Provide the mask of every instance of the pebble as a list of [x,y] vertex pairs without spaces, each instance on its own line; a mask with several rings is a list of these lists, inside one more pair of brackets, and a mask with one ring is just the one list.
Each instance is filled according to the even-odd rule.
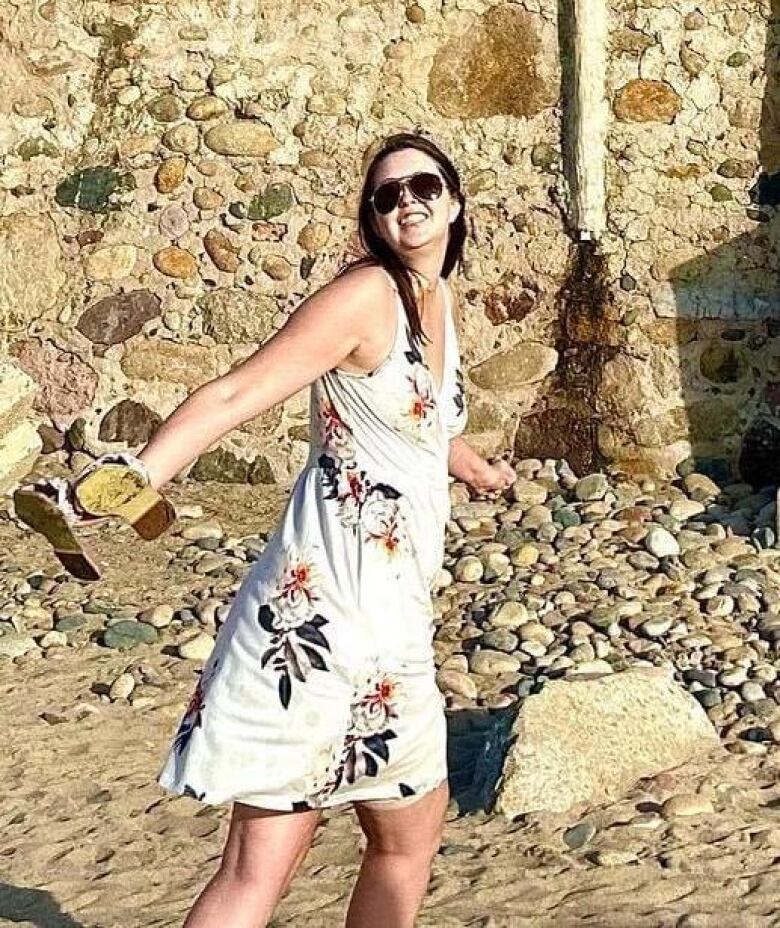
[[678,543],[674,536],[666,529],[659,525],[651,525],[648,529],[644,542],[648,552],[657,558],[676,556],[680,555],[680,548]]
[[672,626],[673,619],[669,618],[658,617],[647,620],[640,626],[642,633],[652,638],[664,636]]
[[437,674],[437,683],[440,689],[446,693],[452,693],[470,699],[476,699],[478,694],[478,688],[473,678],[461,670],[453,669],[440,669]]
[[0,636],[0,655],[6,656],[12,658],[16,658],[39,649],[34,639],[28,635],[21,633],[8,633]]
[[128,650],[142,644],[154,644],[158,638],[156,630],[147,624],[132,620],[122,620],[106,628],[103,634],[103,643],[106,647],[119,650]]
[[215,521],[208,521],[195,524],[196,525],[187,526],[181,530],[180,535],[184,540],[191,541],[199,541],[203,539],[220,539],[224,537],[224,532],[219,522]]
[[581,848],[591,840],[596,833],[596,828],[590,822],[581,822],[565,831],[563,835],[563,841],[572,851]]
[[613,667],[601,658],[583,661],[570,669],[565,676],[569,677],[586,676],[592,675],[599,676],[615,673]]
[[175,240],[180,238],[186,234],[190,227],[190,222],[186,212],[179,204],[172,204],[162,210],[158,223],[158,227],[162,235]]
[[708,814],[713,812],[714,808],[711,800],[699,794],[687,793],[681,793],[668,799],[662,804],[661,811],[662,816],[667,820],[676,817],[692,816]]
[[138,620],[158,629],[169,626],[175,613],[172,606],[166,604],[162,604],[139,613]]
[[491,676],[502,673],[516,672],[520,669],[521,661],[516,656],[489,649],[474,651],[469,657],[469,665],[472,673]]
[[540,556],[540,552],[537,546],[531,543],[527,543],[518,546],[510,550],[509,560],[513,566],[524,567],[529,567],[535,565],[538,561]]
[[197,263],[195,258],[190,252],[175,246],[169,246],[155,253],[153,257],[153,264],[160,273],[172,278],[185,279],[195,276],[197,272]]
[[38,643],[41,648],[47,649],[60,647],[64,647],[68,645],[68,636],[63,631],[55,630],[51,630],[41,637]]
[[619,866],[637,862],[638,859],[637,854],[629,850],[619,849],[605,849],[597,851],[593,856],[593,862],[601,866]]
[[490,625],[496,628],[500,628],[515,629],[521,626],[529,620],[528,610],[524,604],[510,600],[502,603],[494,609],[490,616],[489,621]]
[[112,700],[128,699],[135,688],[135,680],[131,673],[126,672],[119,675],[112,683],[109,690],[109,695]]
[[578,480],[575,485],[574,490],[575,495],[580,501],[602,500],[610,487],[606,475],[599,473],[595,473],[586,476]]
[[521,477],[514,481],[510,489],[510,495],[511,499],[525,509],[538,504],[542,504],[548,499],[548,491],[546,487],[532,480],[525,479]]
[[455,565],[454,572],[455,579],[459,581],[472,583],[481,579],[484,573],[484,567],[482,561],[477,557],[469,555],[459,559]]
[[201,662],[205,662],[213,651],[215,640],[212,636],[204,632],[201,632],[179,645],[177,650],[180,657],[189,660]]

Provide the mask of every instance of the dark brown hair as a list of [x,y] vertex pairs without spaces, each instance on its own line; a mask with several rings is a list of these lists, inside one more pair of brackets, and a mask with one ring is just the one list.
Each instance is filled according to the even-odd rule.
[[422,152],[436,162],[451,196],[460,203],[461,208],[457,217],[450,225],[448,241],[442,269],[442,276],[447,278],[456,266],[462,265],[464,244],[466,236],[465,201],[458,173],[452,162],[436,144],[424,136],[417,133],[398,133],[384,139],[373,154],[366,170],[360,198],[358,217],[358,229],[361,243],[367,255],[345,267],[344,271],[360,266],[379,264],[389,273],[395,282],[404,307],[414,342],[419,343],[424,339],[417,301],[413,285],[412,273],[382,237],[375,231],[373,207],[371,201],[377,169],[384,158],[395,152],[411,148]]

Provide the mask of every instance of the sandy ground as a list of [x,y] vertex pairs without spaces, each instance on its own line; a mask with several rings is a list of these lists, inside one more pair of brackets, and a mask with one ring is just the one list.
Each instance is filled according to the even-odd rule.
[[[124,654],[89,643],[79,649],[63,649],[37,661],[0,664],[0,726],[4,740],[0,770],[0,924],[44,928],[152,928],[181,925],[191,902],[218,864],[229,809],[204,807],[190,799],[169,797],[153,782],[196,677],[196,666],[149,645]],[[780,925],[780,748],[761,756],[727,754],[642,783],[624,800],[579,816],[531,815],[512,822],[481,812],[461,816],[453,803],[419,925],[443,928],[462,926],[642,928],[721,928]],[[360,858],[359,833],[351,810],[328,812],[313,847],[274,919],[274,926],[340,926]],[[169,540],[140,546],[121,531],[98,537],[97,551],[107,573],[98,585],[101,596],[138,606],[182,602],[192,578],[168,569]],[[233,535],[271,527],[283,497],[282,492],[241,488],[214,489],[189,485],[173,490],[178,499],[200,504]],[[105,683],[139,660],[159,672],[163,684],[145,706],[100,700]],[[0,553],[25,565],[52,565],[44,546],[0,520]],[[667,821],[657,814],[662,801],[675,793],[699,791],[713,800],[714,813]],[[565,829],[584,819],[597,827],[592,841],[576,851],[569,850],[562,838]],[[616,851],[634,855],[626,863]]]

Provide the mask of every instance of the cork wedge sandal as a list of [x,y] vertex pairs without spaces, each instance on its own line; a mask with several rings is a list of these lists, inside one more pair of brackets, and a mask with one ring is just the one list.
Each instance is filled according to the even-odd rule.
[[176,516],[174,508],[168,500],[149,485],[144,473],[138,468],[122,461],[103,461],[99,459],[78,477],[73,487],[74,500],[80,510],[92,517],[117,517],[128,523],[140,537],[146,540],[156,539],[172,525]]
[[44,536],[52,547],[55,555],[68,573],[78,579],[92,581],[99,579],[101,574],[92,553],[76,533],[77,516],[68,502],[68,485],[64,480],[56,479],[18,488],[13,495],[14,508],[17,518],[38,534]]

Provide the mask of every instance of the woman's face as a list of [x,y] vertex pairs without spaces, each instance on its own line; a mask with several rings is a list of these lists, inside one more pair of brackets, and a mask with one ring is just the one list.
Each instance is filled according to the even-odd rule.
[[376,171],[373,186],[374,191],[383,183],[390,180],[399,180],[420,172],[433,173],[442,179],[443,189],[441,196],[434,200],[417,199],[407,185],[403,187],[398,203],[388,214],[382,214],[373,209],[373,219],[376,231],[399,256],[403,257],[425,249],[446,247],[450,223],[457,217],[461,205],[451,196],[437,162],[426,154],[413,148],[393,152],[381,160]]

